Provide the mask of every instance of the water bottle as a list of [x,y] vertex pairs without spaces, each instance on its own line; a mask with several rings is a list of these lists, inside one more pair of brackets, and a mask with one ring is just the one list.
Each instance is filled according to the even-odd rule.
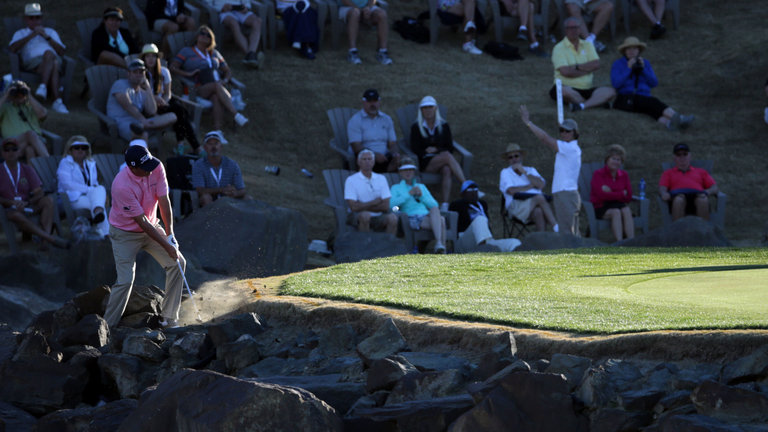
[[643,177],[640,181],[639,184],[639,197],[642,201],[643,200],[645,199],[646,183]]

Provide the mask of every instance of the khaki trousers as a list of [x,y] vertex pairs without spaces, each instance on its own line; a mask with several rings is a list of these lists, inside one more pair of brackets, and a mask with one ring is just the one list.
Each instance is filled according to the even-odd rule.
[[579,237],[579,213],[581,205],[581,199],[578,191],[560,191],[553,194],[553,203],[556,220],[559,226],[559,232],[564,233],[569,233]]
[[[144,232],[129,232],[110,226],[110,236],[116,268],[117,280],[112,287],[104,318],[110,327],[114,327],[119,323],[127,305],[131,293],[135,275],[136,256],[140,250],[146,251],[162,266],[166,273],[165,294],[162,304],[161,315],[166,319],[178,319],[183,287],[183,276],[176,261],[171,258],[163,247]],[[179,257],[183,269],[186,269],[186,261],[180,252]]]

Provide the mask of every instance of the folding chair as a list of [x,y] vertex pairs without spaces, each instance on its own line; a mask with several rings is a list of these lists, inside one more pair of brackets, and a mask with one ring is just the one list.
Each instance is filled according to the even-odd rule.
[[500,212],[502,218],[503,230],[503,238],[514,238],[521,239],[531,231],[531,226],[535,226],[535,223],[529,219],[527,222],[522,221],[518,218],[509,214],[507,208],[505,197],[502,192],[500,203],[501,203]]

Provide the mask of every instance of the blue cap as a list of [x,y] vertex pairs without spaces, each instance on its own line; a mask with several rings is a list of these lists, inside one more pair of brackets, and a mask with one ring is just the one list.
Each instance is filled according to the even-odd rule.
[[462,193],[471,187],[478,188],[478,186],[474,181],[470,180],[466,180],[462,185],[461,187],[461,191]]

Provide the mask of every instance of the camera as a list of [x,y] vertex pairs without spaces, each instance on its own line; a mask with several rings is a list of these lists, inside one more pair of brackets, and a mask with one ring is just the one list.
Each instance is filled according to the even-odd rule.
[[641,71],[644,67],[644,65],[641,58],[639,57],[637,57],[635,62],[632,68],[634,72],[635,71]]

